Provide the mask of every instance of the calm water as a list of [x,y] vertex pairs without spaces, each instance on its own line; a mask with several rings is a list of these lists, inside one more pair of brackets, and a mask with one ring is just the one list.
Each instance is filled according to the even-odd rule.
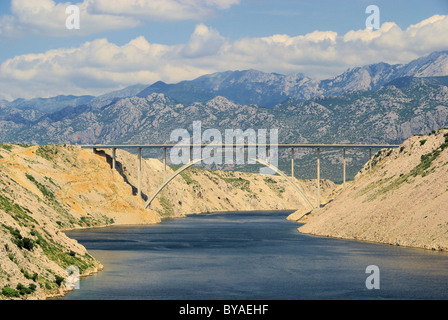
[[[106,268],[96,275],[81,279],[80,290],[74,290],[64,299],[142,299],[173,300],[183,299],[194,300],[208,299],[212,300],[231,299],[245,300],[352,299],[448,299],[448,253],[310,236],[297,233],[298,224],[284,220],[290,212],[268,212],[232,213],[196,215],[182,219],[167,220],[160,224],[149,226],[115,226],[106,228],[72,231],[66,234],[82,243]],[[377,265],[380,270],[380,289],[368,290],[365,285],[368,276],[365,272],[367,265]]]

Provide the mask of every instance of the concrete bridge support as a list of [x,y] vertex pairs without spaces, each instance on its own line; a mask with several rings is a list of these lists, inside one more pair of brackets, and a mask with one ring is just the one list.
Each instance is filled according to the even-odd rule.
[[346,187],[346,148],[343,148],[343,188],[345,191]]
[[294,148],[292,148],[291,163],[291,177],[294,178],[294,156],[295,158]]
[[116,170],[116,149],[118,148],[112,148],[112,169],[115,170]]
[[138,149],[137,147],[138,164],[137,162],[138,170],[138,180],[137,195],[140,199],[141,198],[142,192],[142,188],[141,190],[142,184],[142,170],[141,166],[142,162],[141,147],[139,147]]
[[320,199],[320,149],[318,146],[317,151],[317,208],[320,208],[321,204]]
[[[320,190],[321,186],[320,163],[320,148],[338,148],[343,150],[343,188],[346,189],[346,148],[360,148],[369,149],[369,170],[372,170],[372,148],[382,149],[383,148],[396,148],[400,145],[367,145],[345,144],[278,144],[275,148],[287,148],[291,149],[292,158],[291,159],[291,179],[295,176],[294,172],[295,148],[315,148],[317,151],[317,200],[316,207],[321,208]],[[142,198],[142,148],[163,148],[163,181],[162,185],[159,189],[161,190],[172,178],[180,172],[176,172],[173,176],[167,178],[167,170],[166,155],[167,148],[171,148],[177,146],[172,144],[153,144],[149,145],[86,145],[81,148],[92,148],[94,153],[97,153],[97,149],[112,149],[112,169],[117,170],[116,149],[137,149],[137,167],[138,169],[137,196]],[[184,146],[190,149],[190,163],[180,169],[183,170],[202,159],[195,159],[192,146],[188,144]],[[225,148],[247,148],[252,146],[242,144],[240,145],[224,145]],[[270,168],[289,180],[290,183],[294,184],[292,180],[276,168]],[[269,146],[266,146],[266,156],[270,154]],[[199,144],[200,149],[206,146],[208,144]],[[263,163],[263,160],[255,159],[259,162],[268,165],[268,162]],[[152,199],[150,199],[145,206],[146,207],[151,203]]]

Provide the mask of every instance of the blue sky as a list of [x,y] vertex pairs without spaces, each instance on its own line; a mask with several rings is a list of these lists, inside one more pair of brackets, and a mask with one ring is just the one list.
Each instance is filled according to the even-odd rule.
[[[56,0],[10,0],[0,2],[0,98],[12,99],[19,97],[51,96],[59,94],[98,94],[136,83],[150,84],[158,80],[173,82],[194,78],[205,73],[228,70],[255,69],[286,74],[300,72],[312,77],[323,78],[334,76],[348,68],[375,62],[404,63],[433,51],[448,49],[448,38],[440,35],[448,35],[448,0],[396,0],[392,1],[336,0],[297,1],[289,0],[270,1],[260,0],[79,0],[70,2]],[[79,5],[81,11],[79,31],[65,29],[65,8],[71,4]],[[366,7],[373,4],[380,8],[381,30],[366,30]]]

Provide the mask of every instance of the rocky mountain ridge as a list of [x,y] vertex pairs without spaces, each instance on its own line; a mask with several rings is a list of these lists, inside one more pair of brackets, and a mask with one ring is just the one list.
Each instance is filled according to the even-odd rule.
[[301,73],[286,75],[275,73],[268,73],[253,69],[218,72],[204,75],[192,80],[185,80],[178,83],[169,84],[161,81],[156,82],[150,85],[137,84],[96,97],[90,96],[59,96],[50,98],[18,99],[11,101],[0,100],[0,106],[6,106],[12,109],[26,110],[30,109],[44,113],[49,113],[61,110],[66,107],[87,105],[101,107],[118,99],[134,96],[145,97],[154,93],[162,93],[183,104],[191,104],[197,102],[205,102],[217,96],[222,96],[238,104],[253,104],[270,108],[290,98],[302,101],[317,98],[334,96],[353,91],[369,91],[377,89],[396,79],[410,77],[433,77],[448,76],[448,51],[438,51],[414,60],[408,63],[392,65],[382,62],[348,69],[342,73],[331,78],[319,80],[311,78]]
[[405,77],[427,77],[448,76],[448,51],[440,51],[414,60],[406,64],[391,65],[383,62],[349,69],[341,74],[329,79],[319,80],[310,78],[300,73],[288,75],[284,75],[276,73],[267,73],[256,70],[233,71],[219,72],[202,76],[193,80],[180,82],[175,84],[167,84],[160,81],[144,89],[136,96],[145,97],[153,93],[163,93],[181,103],[188,104],[207,101],[216,96],[222,96],[238,104],[254,104],[264,107],[271,108],[290,98],[302,101],[317,98],[335,96],[354,91],[374,91],[394,80]]

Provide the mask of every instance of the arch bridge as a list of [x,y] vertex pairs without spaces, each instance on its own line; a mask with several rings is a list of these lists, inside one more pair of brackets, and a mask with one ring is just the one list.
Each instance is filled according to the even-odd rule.
[[[396,148],[400,145],[374,144],[276,144],[274,148],[289,149],[292,151],[291,164],[291,178],[283,172],[269,162],[262,159],[255,158],[251,159],[271,169],[284,178],[296,191],[310,208],[311,210],[315,208],[320,208],[321,204],[320,197],[320,153],[322,149],[338,149],[342,150],[343,189],[346,189],[346,149],[369,149],[369,159],[372,159],[372,149]],[[95,152],[99,149],[112,149],[112,169],[116,170],[116,149],[137,149],[137,161],[138,175],[137,196],[142,197],[142,172],[141,168],[142,160],[142,149],[163,149],[164,181],[152,194],[145,203],[145,208],[149,207],[154,199],[163,189],[166,185],[182,172],[192,166],[206,159],[200,158],[193,159],[193,152],[191,152],[193,148],[202,148],[207,147],[212,148],[216,147],[223,148],[248,148],[252,147],[257,148],[257,145],[243,144],[224,145],[216,146],[208,144],[193,145],[165,144],[150,144],[146,145],[82,145],[80,148],[91,149]],[[297,184],[291,179],[294,175],[294,151],[301,148],[311,148],[317,151],[316,173],[317,185],[316,184],[317,202],[315,207]],[[177,169],[172,175],[166,178],[167,154],[167,150],[174,147],[181,148],[190,148],[190,162]],[[267,144],[266,148],[267,150],[271,147]],[[370,170],[371,168],[371,160],[370,162]]]

